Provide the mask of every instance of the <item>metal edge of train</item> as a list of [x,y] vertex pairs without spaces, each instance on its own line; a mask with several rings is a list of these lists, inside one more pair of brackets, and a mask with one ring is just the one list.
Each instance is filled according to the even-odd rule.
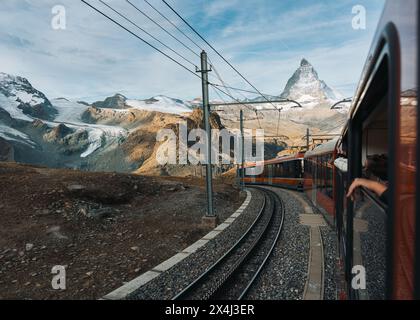
[[[263,162],[264,172],[258,176],[244,175],[243,182],[248,185],[269,185],[303,192],[319,210],[337,233],[339,260],[337,264],[341,270],[343,286],[338,289],[337,296],[342,299],[378,300],[387,299],[405,300],[420,299],[420,197],[415,196],[420,187],[420,163],[415,159],[420,158],[420,142],[417,134],[420,130],[418,87],[420,72],[420,66],[418,62],[420,19],[419,5],[417,0],[387,0],[351,106],[348,121],[339,138],[308,151]],[[362,188],[355,200],[347,199],[346,192],[350,182],[363,176],[363,164],[367,157],[376,154],[384,154],[387,158],[386,181],[388,188],[387,205],[369,190]],[[353,288],[354,266],[362,266],[366,272],[366,288]],[[245,168],[256,166],[249,163]]]

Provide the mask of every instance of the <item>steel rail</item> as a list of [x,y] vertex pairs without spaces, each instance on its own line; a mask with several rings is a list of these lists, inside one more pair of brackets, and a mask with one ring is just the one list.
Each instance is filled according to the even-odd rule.
[[[283,203],[279,197],[273,192],[269,190],[265,189],[269,192],[273,193],[274,198],[279,200],[281,216],[281,221],[274,240],[265,258],[257,270],[252,278],[249,282],[247,286],[242,292],[238,299],[238,300],[242,300],[247,294],[257,278],[260,274],[267,262],[269,258],[272,254],[274,249],[277,244],[281,234],[282,229],[283,229],[285,214],[285,209]],[[275,211],[277,206],[275,203]]]
[[[268,250],[264,255],[263,261],[258,263],[258,267],[249,281],[245,282],[245,288],[241,291],[237,298],[239,300],[244,298],[265,266],[277,243],[283,227],[284,219],[284,207],[282,201],[273,191],[258,187],[252,187],[263,192],[264,196],[263,204],[256,218],[251,225],[238,241],[219,259],[209,268],[199,276],[189,285],[174,297],[173,300],[178,300],[187,299],[195,293],[200,291],[200,285],[206,284],[206,282],[213,272],[218,267],[223,267],[223,263],[227,261],[237,249],[241,252],[241,246],[248,240],[248,236],[252,235],[251,231],[261,228],[255,236],[255,238],[251,237],[251,242],[246,249],[240,256],[233,265],[231,265],[226,273],[215,282],[215,284],[202,293],[202,299],[214,299],[219,294],[226,291],[230,284],[232,284],[233,278],[241,267],[245,267],[247,262],[253,257],[257,249],[263,244],[266,239],[271,240],[268,236],[270,235],[271,227],[275,225],[277,211],[281,215],[280,222],[278,229],[275,229],[275,233],[273,241],[270,245]],[[259,223],[264,213],[267,213],[268,208],[270,215],[262,225]],[[272,206],[268,207],[268,200],[272,201]]]
[[204,272],[199,276],[178,294],[171,299],[174,300],[180,300],[188,294],[192,292],[213,270],[229,257],[231,253],[241,245],[257,224],[261,218],[263,214],[266,207],[267,201],[266,197],[264,197],[263,203],[259,212],[256,218],[251,225],[238,241],[220,258]]

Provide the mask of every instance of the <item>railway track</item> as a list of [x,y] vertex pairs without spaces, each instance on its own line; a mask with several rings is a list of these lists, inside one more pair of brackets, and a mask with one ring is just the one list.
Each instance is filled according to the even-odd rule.
[[264,199],[263,204],[256,218],[248,229],[240,239],[236,242],[234,246],[197,278],[192,283],[173,298],[173,300],[240,300],[246,298],[247,294],[269,258],[279,238],[283,226],[284,218],[284,206],[282,201],[277,194],[264,188],[256,187],[252,187],[264,193]]

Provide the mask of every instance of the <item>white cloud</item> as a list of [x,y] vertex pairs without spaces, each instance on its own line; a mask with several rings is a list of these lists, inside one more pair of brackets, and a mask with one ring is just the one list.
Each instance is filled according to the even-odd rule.
[[238,0],[228,0],[230,1],[222,0],[210,0],[205,2],[205,11],[207,18],[211,18],[219,15],[223,13],[227,10],[234,9],[236,9],[240,3],[240,1]]
[[[79,1],[61,0],[67,11],[67,30],[57,31],[51,28],[51,8],[57,4],[57,0],[2,0],[0,4],[0,71],[21,75],[28,78],[34,86],[51,97],[61,96],[94,100],[118,92],[137,98],[161,94],[183,98],[192,98],[201,95],[200,82],[178,66],[110,22]],[[197,0],[177,1],[173,5],[193,23],[198,21],[205,34],[243,73],[264,91],[275,94],[280,93],[287,79],[298,65],[300,58],[305,56],[315,65],[323,79],[332,86],[340,87],[356,82],[370,41],[370,32],[346,40],[345,31],[337,29],[337,35],[344,38],[331,46],[331,41],[322,41],[318,39],[326,29],[331,29],[342,25],[347,17],[342,14],[330,19],[324,20],[318,18],[326,9],[325,4],[315,4],[284,12],[275,12],[267,5],[256,6],[254,1],[224,0]],[[167,35],[137,14],[124,0],[104,0],[117,8],[189,59],[198,63],[198,58],[180,46]],[[228,67],[209,51],[220,72],[235,86],[246,88],[246,84]],[[158,1],[151,1],[178,24],[179,20],[170,15],[170,11]],[[134,2],[154,17],[159,17],[139,0]],[[226,10],[235,13],[231,21],[225,18]],[[202,21],[197,19],[197,13],[205,12],[207,18]],[[87,0],[101,8],[106,9],[96,0]]]

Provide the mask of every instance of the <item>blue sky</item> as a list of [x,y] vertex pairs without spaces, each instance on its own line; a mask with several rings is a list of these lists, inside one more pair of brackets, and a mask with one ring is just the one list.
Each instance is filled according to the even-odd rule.
[[[201,85],[198,79],[114,25],[78,0],[1,0],[0,5],[0,71],[26,77],[37,88],[51,97],[64,97],[91,101],[119,92],[131,98],[145,98],[160,94],[185,99],[201,96]],[[265,93],[276,95],[281,93],[287,81],[304,57],[314,65],[323,80],[346,96],[352,96],[356,86],[384,5],[384,0],[176,0],[166,0],[183,15],[258,88]],[[198,58],[140,15],[124,0],[103,0],[125,14],[158,38],[172,47],[189,60],[199,63]],[[209,54],[218,71],[229,84],[236,87],[251,89],[225,64],[208,48]],[[352,8],[356,5],[364,5],[367,13],[367,30],[353,30],[352,25]],[[55,30],[51,27],[52,9],[56,5],[63,5],[66,9],[66,30]],[[199,43],[200,40],[185,27],[160,0],[148,0]],[[143,0],[130,0],[162,23],[169,27]],[[87,0],[102,10],[109,12],[98,0]],[[180,33],[174,34],[194,48]],[[211,91],[212,98],[217,98]]]

